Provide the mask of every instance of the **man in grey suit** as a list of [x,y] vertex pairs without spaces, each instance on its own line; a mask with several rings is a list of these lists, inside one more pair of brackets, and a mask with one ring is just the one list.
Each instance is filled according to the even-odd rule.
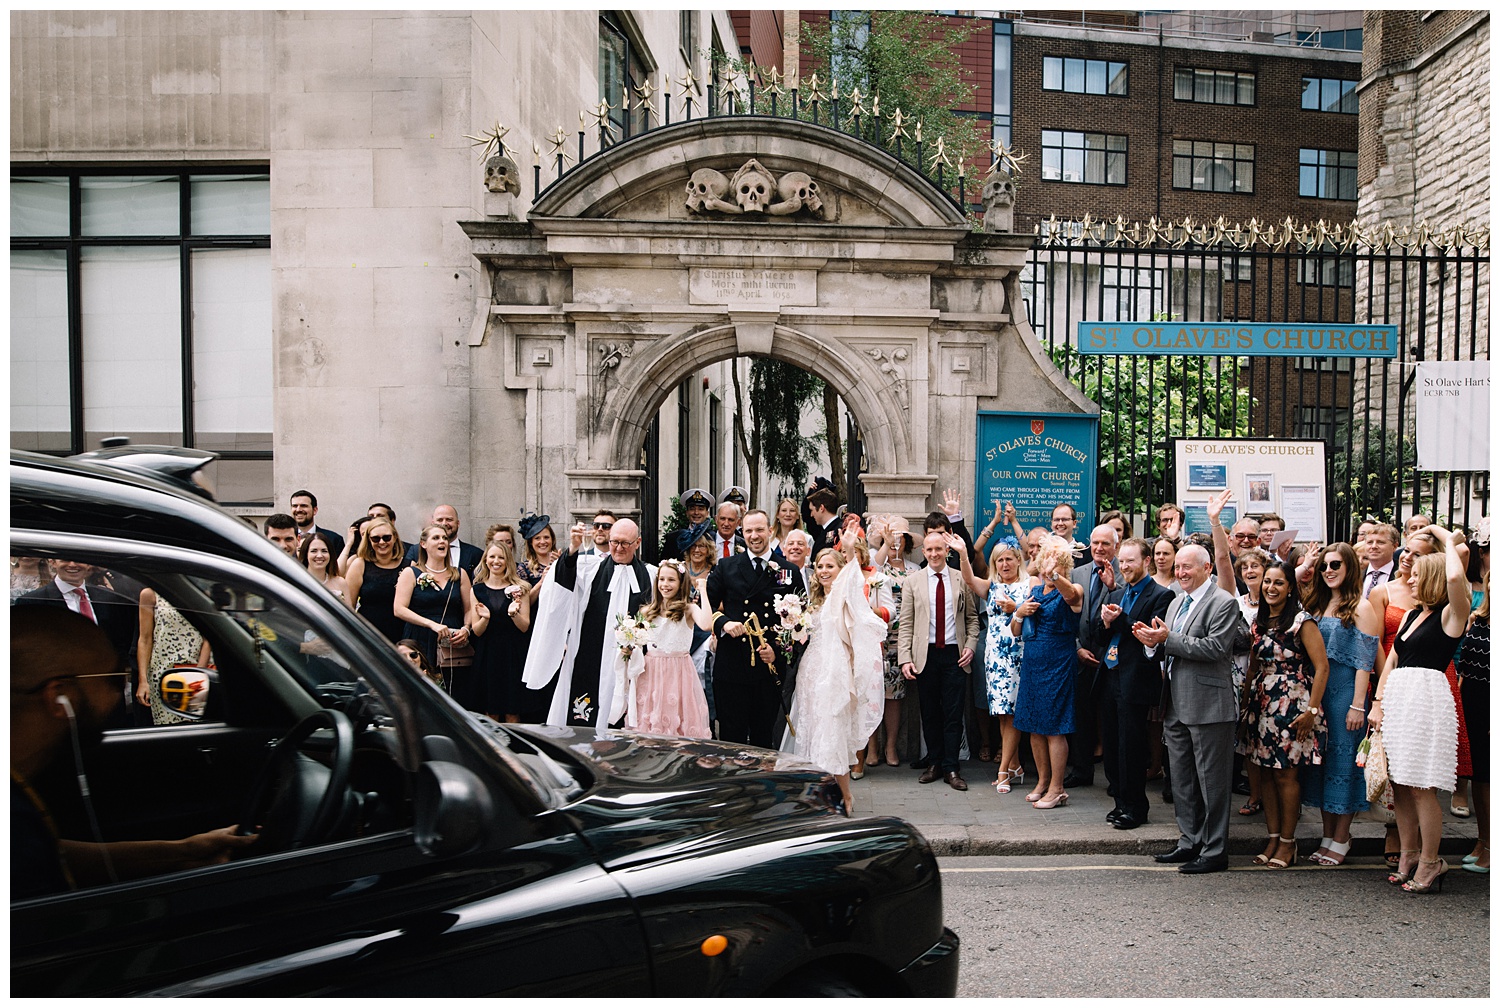
[[1131,630],[1150,656],[1163,649],[1166,659],[1163,736],[1167,748],[1174,791],[1174,809],[1181,836],[1174,851],[1155,856],[1159,863],[1178,864],[1180,873],[1199,874],[1228,870],[1226,847],[1231,801],[1234,727],[1237,709],[1232,682],[1233,646],[1240,620],[1238,601],[1211,581],[1211,558],[1202,546],[1188,545],[1177,554],[1174,570],[1185,591],[1168,605],[1165,622],[1155,617],[1149,626],[1137,621]]
[[1090,563],[1074,567],[1070,579],[1083,590],[1083,607],[1080,613],[1077,653],[1078,658],[1075,688],[1075,731],[1069,735],[1069,767],[1064,782],[1064,788],[1091,786],[1094,780],[1094,754],[1098,738],[1098,689],[1100,658],[1085,640],[1089,623],[1098,621],[1100,608],[1107,597],[1120,583],[1119,567],[1116,557],[1120,535],[1113,525],[1101,524],[1093,529],[1089,539]]

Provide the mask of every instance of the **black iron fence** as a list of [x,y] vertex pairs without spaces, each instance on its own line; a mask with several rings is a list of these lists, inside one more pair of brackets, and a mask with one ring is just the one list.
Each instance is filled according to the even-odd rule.
[[[1471,527],[1488,509],[1488,472],[1427,472],[1416,469],[1413,381],[1416,362],[1488,359],[1488,231],[1485,227],[1365,231],[1346,225],[1183,223],[1096,221],[1040,224],[1023,284],[1032,324],[1055,363],[1101,408],[1099,509],[1118,508],[1152,531],[1156,506],[1171,498],[1170,438],[1185,437],[1315,438],[1325,440],[1330,466],[1331,535],[1343,539],[1365,517],[1398,521],[1419,512]],[[1077,353],[1079,321],[1131,321],[1383,324],[1399,327],[1397,358],[1145,356],[1096,356]]]

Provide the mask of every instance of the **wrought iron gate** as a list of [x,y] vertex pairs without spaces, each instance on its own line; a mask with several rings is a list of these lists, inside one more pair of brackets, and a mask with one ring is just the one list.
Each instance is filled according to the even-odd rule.
[[[1099,509],[1119,508],[1148,531],[1154,530],[1154,509],[1167,500],[1168,438],[1179,436],[1230,436],[1322,438],[1331,462],[1332,536],[1347,538],[1353,525],[1367,517],[1399,521],[1420,512],[1472,527],[1488,510],[1488,472],[1417,472],[1412,385],[1416,361],[1488,359],[1488,228],[1362,230],[1346,225],[1250,224],[1095,221],[1080,221],[1043,221],[1022,283],[1033,326],[1058,367],[1101,407]],[[1321,357],[1083,356],[1075,348],[1078,321],[1146,320],[1362,323],[1398,325],[1400,344],[1396,360]]]

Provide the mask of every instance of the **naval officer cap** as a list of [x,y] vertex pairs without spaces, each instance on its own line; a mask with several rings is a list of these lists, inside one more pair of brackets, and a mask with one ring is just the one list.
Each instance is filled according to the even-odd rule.
[[694,507],[703,507],[712,509],[715,503],[715,498],[704,490],[697,488],[685,490],[681,497],[681,502],[685,508]]
[[746,505],[748,497],[748,493],[745,488],[738,486],[732,486],[723,492],[721,499],[726,502],[734,503],[742,507]]

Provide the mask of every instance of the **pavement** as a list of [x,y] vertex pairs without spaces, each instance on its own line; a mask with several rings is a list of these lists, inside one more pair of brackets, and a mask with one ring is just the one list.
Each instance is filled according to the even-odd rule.
[[[892,815],[904,819],[919,828],[939,856],[971,855],[1154,854],[1170,850],[1179,836],[1171,806],[1160,801],[1161,780],[1148,782],[1149,820],[1135,830],[1115,830],[1104,818],[1113,807],[1102,771],[1096,766],[1095,785],[1070,789],[1068,805],[1050,810],[1036,810],[1024,798],[1035,784],[1034,776],[1004,796],[993,790],[998,765],[970,759],[961,763],[961,773],[970,789],[958,793],[940,779],[925,785],[917,783],[921,772],[906,765],[868,767],[863,779],[851,782],[854,799],[853,816]],[[1244,816],[1231,812],[1229,855],[1254,855],[1266,847],[1264,815]],[[1478,837],[1475,819],[1458,819],[1449,813],[1449,796],[1439,793],[1444,814],[1442,853],[1467,855]],[[1384,825],[1355,819],[1350,857],[1380,856],[1384,849]],[[1319,810],[1304,807],[1298,828],[1299,850],[1304,856],[1316,850],[1322,832]],[[1245,798],[1235,794],[1232,808],[1238,810]]]

